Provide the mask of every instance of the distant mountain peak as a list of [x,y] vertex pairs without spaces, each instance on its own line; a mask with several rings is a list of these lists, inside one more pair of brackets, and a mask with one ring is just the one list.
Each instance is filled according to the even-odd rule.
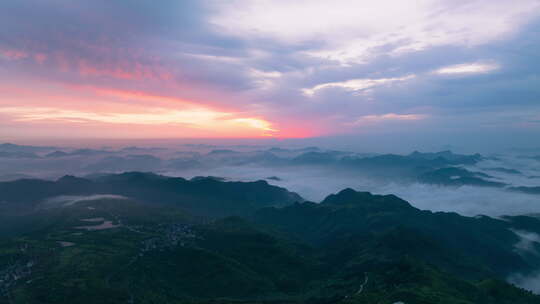
[[62,182],[60,183],[75,181],[81,180],[85,180],[86,179],[75,177],[77,176],[69,175],[65,175],[63,176],[56,181],[58,182]]
[[408,208],[415,209],[406,201],[394,195],[375,195],[369,192],[361,192],[347,187],[336,194],[332,194],[325,198],[321,203],[321,205],[348,206],[360,206],[369,208],[373,207],[377,208],[399,208],[397,209]]

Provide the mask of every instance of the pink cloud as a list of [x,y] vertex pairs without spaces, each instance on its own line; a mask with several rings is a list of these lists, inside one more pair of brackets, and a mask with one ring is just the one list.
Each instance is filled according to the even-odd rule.
[[6,58],[12,60],[18,60],[23,59],[28,57],[28,54],[25,52],[20,50],[6,49],[0,49],[0,55],[1,55]]

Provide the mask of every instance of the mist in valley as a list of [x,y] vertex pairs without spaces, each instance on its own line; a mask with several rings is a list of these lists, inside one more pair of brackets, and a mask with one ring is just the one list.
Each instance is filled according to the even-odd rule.
[[[470,216],[479,215],[499,216],[540,213],[540,194],[517,191],[518,186],[533,190],[540,186],[540,160],[534,150],[523,153],[510,152],[481,155],[477,162],[452,165],[445,163],[442,167],[460,168],[480,174],[483,180],[496,183],[502,186],[466,184],[449,184],[420,181],[408,172],[409,168],[403,168],[403,164],[382,163],[372,167],[369,163],[373,157],[392,155],[388,154],[331,150],[314,147],[280,147],[249,145],[180,144],[175,146],[162,147],[74,148],[4,145],[4,154],[11,153],[8,157],[0,157],[0,180],[5,181],[26,178],[38,178],[54,180],[68,174],[81,177],[135,171],[147,172],[190,179],[199,176],[210,176],[222,178],[227,181],[248,181],[265,180],[271,184],[286,188],[301,195],[307,201],[320,202],[328,195],[347,188],[379,194],[394,194],[408,201],[417,208],[426,210],[452,212]],[[338,163],[342,159],[364,159],[368,164],[356,167]],[[395,155],[407,157],[410,153]]]

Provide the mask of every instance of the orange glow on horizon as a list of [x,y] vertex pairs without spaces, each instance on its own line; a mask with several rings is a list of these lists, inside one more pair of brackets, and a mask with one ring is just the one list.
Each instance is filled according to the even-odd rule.
[[210,135],[214,134],[222,136],[240,137],[251,136],[257,137],[276,132],[271,123],[263,119],[251,117],[237,117],[232,113],[212,111],[205,109],[197,109],[175,110],[160,108],[153,108],[143,112],[94,112],[43,107],[1,107],[0,114],[11,116],[12,122],[36,124],[47,123],[83,126],[109,125],[112,129],[129,128],[136,126],[147,126],[157,133],[154,136],[161,136],[160,128],[164,129],[175,129],[184,136],[191,134],[198,134],[202,133]]
[[[23,85],[16,81],[3,83],[0,87],[0,117],[4,122],[5,127],[0,132],[0,136],[7,137],[15,134],[21,138],[35,136],[42,138],[65,136],[70,137],[147,138],[300,138],[312,136],[313,132],[289,126],[283,127],[280,122],[273,121],[260,113],[254,113],[233,105],[231,96],[224,95],[222,102],[192,100],[138,89],[132,90],[115,87],[113,82],[106,86],[97,85],[89,83],[81,84],[53,80],[45,81],[41,80],[33,84],[28,82]],[[69,60],[60,53],[53,54],[31,53],[20,51],[1,49],[0,55],[11,60],[30,60],[35,64],[55,64],[63,72],[73,71],[83,76],[99,77],[104,76],[132,81],[150,78],[155,79],[168,79],[169,74],[155,74],[156,69],[137,65],[129,69],[123,69],[121,61],[117,67],[105,68],[101,66],[93,66],[83,60],[75,61]],[[222,94],[215,91],[215,95]]]

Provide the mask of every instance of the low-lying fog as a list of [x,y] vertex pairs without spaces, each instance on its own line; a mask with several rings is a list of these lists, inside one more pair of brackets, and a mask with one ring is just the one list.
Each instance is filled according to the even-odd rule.
[[[105,148],[101,149],[69,149],[54,147],[40,147],[9,145],[0,145],[0,180],[11,180],[21,178],[36,178],[55,179],[67,174],[81,176],[104,173],[114,173],[128,171],[150,171],[165,175],[189,178],[196,176],[216,176],[231,180],[247,181],[265,179],[271,184],[281,186],[298,193],[307,200],[319,202],[327,195],[348,187],[358,190],[382,194],[394,194],[408,201],[417,208],[435,211],[451,211],[466,215],[484,214],[492,216],[540,213],[540,187],[540,169],[540,153],[483,155],[478,161],[458,163],[442,166],[465,169],[480,178],[472,182],[465,177],[459,184],[453,184],[453,180],[460,180],[460,176],[450,176],[446,182],[433,182],[411,176],[411,172],[427,164],[432,164],[433,159],[441,155],[420,155],[425,158],[413,166],[408,167],[402,163],[397,164],[391,159],[372,167],[370,158],[375,154],[324,150],[313,147],[301,149],[292,149],[255,146],[228,146],[182,145],[177,148],[143,148],[131,147],[120,149]],[[356,166],[343,165],[340,161],[348,158],[361,159],[362,165]],[[533,190],[515,191],[514,187],[527,187]],[[444,152],[443,156],[454,159],[455,155]],[[418,161],[410,155],[412,161]],[[400,161],[409,161],[406,157]]]
[[[531,214],[540,214],[540,151],[517,152],[491,155],[461,155],[446,151],[434,153],[417,152],[401,155],[378,154],[320,149],[315,147],[299,148],[244,146],[181,145],[177,147],[157,148],[128,147],[124,148],[77,149],[69,148],[22,146],[0,143],[0,181],[28,178],[56,179],[68,174],[90,178],[104,174],[131,171],[144,171],[190,179],[197,176],[213,176],[232,181],[266,180],[270,184],[284,187],[301,195],[304,199],[319,202],[328,195],[347,188],[379,194],[394,194],[408,201],[415,207],[426,210],[455,212],[470,216],[482,214],[492,216]],[[65,196],[51,198],[43,203],[42,207],[65,205],[96,198],[123,199],[123,197],[107,195]],[[509,282],[539,293],[540,273],[525,275],[516,273],[507,278]],[[523,240],[517,244],[515,251],[528,253],[533,248],[531,244],[537,244],[540,236],[526,231],[514,231]],[[113,227],[111,222],[106,222],[101,226],[79,227],[83,229],[107,229]]]
[[[312,169],[308,168],[299,169],[281,168],[275,169],[245,166],[247,167],[229,167],[213,168],[203,173],[199,172],[166,171],[164,175],[177,176],[188,178],[203,174],[214,176],[227,177],[231,180],[249,181],[271,177],[277,177],[281,180],[268,179],[269,184],[281,186],[298,193],[307,200],[318,202],[323,200],[327,195],[337,192],[345,188],[352,188],[359,191],[367,191],[378,194],[394,194],[408,201],[417,208],[435,211],[451,211],[470,216],[481,214],[493,216],[540,213],[540,195],[520,193],[497,188],[469,186],[453,187],[425,184],[414,182],[387,182],[370,178],[359,174],[355,176],[335,170]],[[540,185],[540,179],[538,179],[536,185]],[[527,185],[534,185],[534,183],[527,183]],[[504,181],[510,181],[510,177]]]

